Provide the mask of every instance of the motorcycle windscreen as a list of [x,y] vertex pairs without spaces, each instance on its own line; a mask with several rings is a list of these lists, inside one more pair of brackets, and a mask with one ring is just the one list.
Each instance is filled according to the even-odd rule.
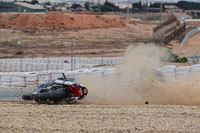
[[38,93],[43,89],[54,84],[54,80],[50,81],[48,81],[43,84],[39,87],[35,89],[34,93],[38,94],[36,93]]

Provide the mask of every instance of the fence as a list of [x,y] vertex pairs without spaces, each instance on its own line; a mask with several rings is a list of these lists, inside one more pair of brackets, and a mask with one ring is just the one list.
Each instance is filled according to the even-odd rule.
[[[35,71],[54,70],[70,70],[71,68],[71,58],[36,58],[30,59],[32,58],[25,58],[23,59],[1,59],[0,62],[0,72],[17,72],[21,71],[26,72]],[[123,59],[124,58],[113,57],[115,58],[74,58],[74,62],[73,67],[75,69],[85,68],[102,65],[116,65],[121,63]]]

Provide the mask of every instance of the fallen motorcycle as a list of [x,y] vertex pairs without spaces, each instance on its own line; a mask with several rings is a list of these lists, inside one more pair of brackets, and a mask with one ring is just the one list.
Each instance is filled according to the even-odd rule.
[[67,103],[76,103],[76,102],[81,100],[86,96],[88,92],[87,88],[83,85],[70,78],[66,78],[64,74],[63,73],[63,77],[58,79],[46,82],[39,87],[35,89],[35,91],[31,93],[27,93],[23,94],[22,99],[26,101],[34,100],[35,102],[40,103],[48,104]]

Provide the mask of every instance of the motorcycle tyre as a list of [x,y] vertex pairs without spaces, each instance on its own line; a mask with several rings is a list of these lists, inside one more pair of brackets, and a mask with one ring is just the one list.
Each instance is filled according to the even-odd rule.
[[68,97],[68,93],[66,89],[62,88],[54,90],[52,90],[45,92],[40,93],[35,95],[34,97],[34,101],[39,103],[43,103],[50,102],[51,104],[52,100],[54,104],[55,102],[55,104],[62,100],[63,99],[67,97]]
[[23,100],[28,101],[33,100],[33,95],[30,93],[25,93],[27,94],[23,94],[22,97]]

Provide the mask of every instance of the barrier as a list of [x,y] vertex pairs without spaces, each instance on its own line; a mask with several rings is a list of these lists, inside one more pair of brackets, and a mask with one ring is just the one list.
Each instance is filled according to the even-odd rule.
[[[5,72],[0,72],[0,87],[3,88],[8,88],[12,87],[21,88],[27,87],[30,88],[34,88],[39,85],[42,84],[47,81],[58,78],[58,77],[62,77],[62,72],[63,74],[64,72],[67,77],[79,78],[80,76],[89,75],[100,76],[102,77],[112,75],[116,73],[116,69],[114,68],[95,68],[91,69],[81,69],[72,71],[60,70],[39,71],[37,72],[11,72],[7,73]],[[168,81],[175,78],[177,79],[184,80],[189,79],[194,74],[200,78],[200,64],[195,64],[197,65],[189,66],[185,66],[177,67],[173,65],[165,66],[160,67],[158,70],[164,74]]]
[[166,73],[172,72],[175,72],[176,66],[172,65],[168,66],[163,66],[159,69],[163,72]]
[[25,77],[24,73],[12,73],[11,76],[11,87],[15,88],[16,87],[25,87],[26,86],[25,81]]
[[62,73],[66,72],[63,70],[52,70],[50,73],[50,75],[51,79],[55,79],[62,76]]
[[191,67],[189,66],[179,66],[181,67],[176,67],[176,75],[177,79],[186,80],[190,78],[191,74]]
[[40,71],[36,72],[11,72],[7,73],[3,72],[0,73],[0,87],[3,88],[11,88],[9,87],[18,88],[22,88],[26,87],[30,88],[34,88],[41,84],[42,84],[47,81],[58,78],[58,77],[62,77],[62,73],[66,73],[64,74],[68,77],[73,77],[77,78],[83,75],[89,74],[94,75],[102,76],[104,72],[108,73],[111,69],[113,74],[115,69],[95,68],[93,69],[83,69],[71,71],[59,70]]
[[176,67],[176,72],[183,71],[190,71],[191,69],[191,67],[189,66],[179,66],[181,67]]
[[2,73],[0,74],[1,78],[1,88],[10,88],[11,86],[11,75],[10,75],[7,73]]
[[200,32],[200,27],[199,27],[195,29],[194,29],[186,34],[184,38],[181,43],[182,48],[183,47],[187,40],[188,39],[199,32]]
[[51,80],[51,73],[47,71],[40,71],[42,72],[38,73],[38,85],[40,85],[47,81]]
[[26,75],[25,80],[26,87],[30,88],[34,88],[38,86],[38,77],[37,73],[25,73],[25,77]]

